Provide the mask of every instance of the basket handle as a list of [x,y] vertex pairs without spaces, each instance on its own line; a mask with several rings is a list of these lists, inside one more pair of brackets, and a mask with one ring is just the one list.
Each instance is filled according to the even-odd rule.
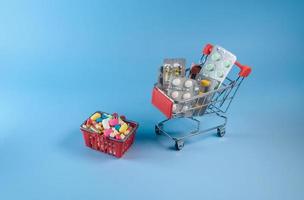
[[[236,61],[235,64],[237,66],[240,68],[240,71],[238,75],[242,77],[248,77],[250,75],[251,71],[252,71],[250,67],[246,65],[242,65],[240,62]],[[213,46],[212,44],[206,44],[202,51],[203,55],[209,55],[211,53]]]
[[239,76],[244,77],[248,77],[250,75],[251,71],[252,71],[250,67],[246,65],[243,65],[237,61],[235,63],[236,67],[237,65],[240,69]]

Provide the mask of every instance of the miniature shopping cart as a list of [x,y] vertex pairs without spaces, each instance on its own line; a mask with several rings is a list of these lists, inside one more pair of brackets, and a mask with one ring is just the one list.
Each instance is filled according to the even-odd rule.
[[[225,80],[218,89],[212,90],[208,92],[198,95],[186,100],[175,101],[169,97],[155,84],[152,95],[152,104],[162,112],[167,118],[166,120],[162,121],[155,125],[155,131],[157,135],[163,135],[167,136],[175,142],[175,146],[176,150],[180,150],[184,147],[184,139],[201,134],[210,132],[216,130],[219,137],[223,137],[225,134],[225,128],[227,121],[227,116],[225,115],[241,84],[246,77],[248,77],[251,72],[251,68],[247,66],[243,65],[237,61],[233,64],[240,68],[240,72],[236,76],[234,79],[227,76]],[[166,123],[175,118],[187,118],[194,121],[196,125],[195,130],[189,132],[180,137],[175,137],[171,134],[163,129]],[[223,122],[217,125],[207,129],[201,129],[200,124],[201,121],[195,117],[210,115],[213,114],[217,117],[221,118]],[[200,60],[200,65],[202,66],[206,60],[207,56],[212,52],[213,45],[207,44],[203,50],[203,54]],[[193,105],[187,108],[189,109],[184,109],[177,111],[173,111],[173,106],[179,105],[180,107],[184,107],[184,105]],[[186,72],[189,73],[191,69],[186,69]]]

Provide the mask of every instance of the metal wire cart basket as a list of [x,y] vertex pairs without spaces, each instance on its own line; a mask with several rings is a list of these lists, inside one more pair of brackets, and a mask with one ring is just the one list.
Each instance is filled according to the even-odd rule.
[[[233,64],[241,70],[232,78],[227,76],[219,88],[210,91],[193,97],[189,99],[176,101],[171,98],[155,84],[152,93],[152,104],[164,114],[168,118],[155,125],[155,131],[157,135],[165,135],[174,141],[176,150],[181,150],[184,146],[184,140],[187,138],[216,130],[219,137],[223,137],[225,134],[225,127],[227,122],[227,118],[226,114],[229,108],[231,103],[244,79],[251,73],[251,68],[241,64],[237,61]],[[180,137],[174,137],[168,132],[164,130],[164,126],[166,123],[175,118],[187,118],[194,121],[196,125],[195,129],[188,133],[187,133]],[[217,117],[221,118],[223,122],[207,129],[201,129],[200,124],[201,120],[196,117],[213,114]],[[212,51],[213,45],[207,44],[203,50],[203,54],[200,60],[200,66],[202,66]],[[177,105],[182,107],[189,104],[188,109],[184,109],[177,111],[173,111],[173,106]],[[186,71],[186,77],[190,72],[189,67]]]

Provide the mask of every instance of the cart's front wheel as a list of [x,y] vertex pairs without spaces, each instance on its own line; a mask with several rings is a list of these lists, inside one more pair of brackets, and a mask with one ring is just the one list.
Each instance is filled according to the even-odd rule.
[[184,141],[180,140],[179,140],[175,142],[175,146],[176,150],[181,150],[184,146]]
[[217,129],[217,134],[219,137],[223,137],[225,134],[225,127],[220,127],[218,128]]

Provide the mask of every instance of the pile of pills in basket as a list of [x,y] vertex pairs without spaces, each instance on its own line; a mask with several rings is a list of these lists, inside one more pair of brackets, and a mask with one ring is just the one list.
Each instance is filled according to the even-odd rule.
[[86,121],[82,126],[82,128],[89,130],[91,132],[104,135],[105,137],[120,140],[122,140],[131,132],[132,128],[129,124],[124,121],[124,117],[120,116],[119,117],[117,113],[115,113],[111,115],[109,114],[96,112],[88,119]]

